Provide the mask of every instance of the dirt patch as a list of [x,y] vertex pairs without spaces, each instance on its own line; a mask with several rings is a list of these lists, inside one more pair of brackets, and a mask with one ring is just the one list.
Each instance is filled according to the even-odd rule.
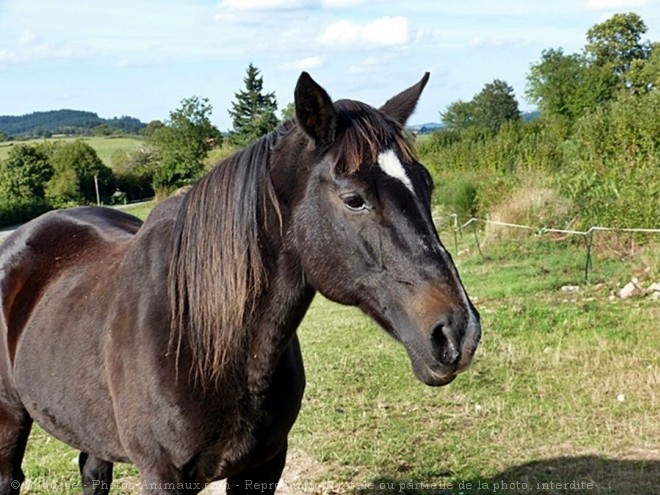
[[[326,490],[322,483],[318,481],[329,471],[329,467],[322,465],[303,451],[294,449],[290,449],[288,453],[286,467],[278,485],[277,495],[321,495],[334,492]],[[220,481],[212,484],[202,492],[202,495],[225,495],[225,481]]]

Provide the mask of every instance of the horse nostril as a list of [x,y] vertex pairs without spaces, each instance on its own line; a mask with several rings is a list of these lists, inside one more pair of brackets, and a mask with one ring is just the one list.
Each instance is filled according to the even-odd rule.
[[459,344],[451,325],[450,318],[443,318],[434,324],[430,332],[430,336],[434,354],[441,363],[447,366],[455,364],[460,357]]

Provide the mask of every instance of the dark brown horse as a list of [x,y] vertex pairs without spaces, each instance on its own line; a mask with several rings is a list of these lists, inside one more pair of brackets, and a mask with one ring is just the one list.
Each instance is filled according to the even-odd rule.
[[415,375],[427,385],[445,385],[469,365],[480,338],[479,315],[469,300],[450,257],[437,236],[430,213],[431,176],[416,160],[403,129],[428,79],[428,74],[417,84],[391,99],[379,110],[353,100],[333,102],[320,86],[303,72],[295,90],[295,119],[220,164],[185,195],[160,202],[145,223],[116,210],[86,207],[48,213],[15,231],[0,248],[0,495],[17,494],[23,477],[21,464],[32,421],[81,452],[80,467],[86,494],[108,494],[113,462],[133,463],[139,470],[144,494],[195,494],[208,482],[226,478],[231,493],[273,493],[285,463],[288,433],[296,418],[304,388],[304,371],[296,330],[317,291],[336,302],[360,307],[406,348]]

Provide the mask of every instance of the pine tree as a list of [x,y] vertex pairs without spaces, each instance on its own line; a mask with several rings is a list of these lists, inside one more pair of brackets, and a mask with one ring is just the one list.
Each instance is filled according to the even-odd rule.
[[233,126],[231,137],[236,144],[245,145],[273,130],[278,124],[278,119],[275,113],[277,109],[277,104],[274,92],[263,94],[263,78],[259,77],[260,71],[251,62],[246,70],[247,74],[244,79],[245,89],[235,93],[236,100],[232,104],[232,110],[228,111],[232,118]]

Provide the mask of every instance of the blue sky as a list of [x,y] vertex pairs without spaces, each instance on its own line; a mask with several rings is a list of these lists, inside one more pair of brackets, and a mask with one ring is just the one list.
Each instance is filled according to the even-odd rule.
[[294,85],[301,70],[306,70],[336,98],[354,98],[378,106],[391,96],[418,80],[425,71],[431,71],[431,81],[410,124],[439,120],[439,113],[455,100],[470,100],[486,83],[498,78],[512,85],[523,110],[532,108],[523,98],[529,65],[538,60],[543,49],[561,47],[568,53],[584,47],[586,30],[615,13],[635,11],[647,22],[649,39],[660,41],[660,0],[461,0],[65,0],[0,0],[0,115],[18,115],[34,111],[67,108],[93,111],[104,117],[131,115],[143,120],[166,119],[183,98],[196,95],[209,98],[214,108],[212,120],[223,131],[232,126],[227,112],[236,91],[242,89],[246,66],[252,61],[263,73],[265,90],[275,91],[280,108],[292,101]]

